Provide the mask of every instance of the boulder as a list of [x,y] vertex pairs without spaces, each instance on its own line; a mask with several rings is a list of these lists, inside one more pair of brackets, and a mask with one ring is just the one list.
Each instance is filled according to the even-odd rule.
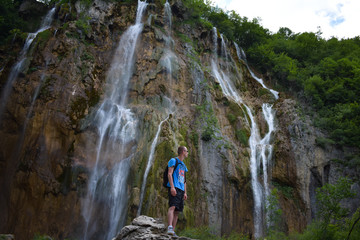
[[173,236],[166,234],[166,228],[164,224],[160,219],[156,219],[143,215],[138,217],[133,220],[131,225],[128,225],[122,228],[121,232],[112,240],[119,240],[142,239],[147,240],[152,239],[172,239],[187,240],[191,240],[190,238]]

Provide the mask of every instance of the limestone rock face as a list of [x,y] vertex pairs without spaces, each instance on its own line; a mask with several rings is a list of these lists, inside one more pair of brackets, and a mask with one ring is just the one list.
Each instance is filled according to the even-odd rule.
[[[254,202],[251,182],[249,137],[251,132],[250,119],[243,105],[226,96],[212,70],[214,55],[218,56],[219,66],[225,71],[233,85],[254,116],[261,138],[269,130],[262,109],[263,103],[271,103],[276,112],[276,130],[271,137],[274,148],[268,171],[270,188],[280,188],[280,206],[283,211],[284,230],[289,232],[302,230],[315,214],[315,189],[328,182],[332,183],[341,175],[332,159],[344,159],[344,152],[335,148],[324,149],[316,144],[316,138],[324,135],[311,124],[311,119],[300,112],[296,102],[281,93],[278,101],[252,77],[245,62],[238,58],[234,45],[212,29],[200,24],[192,24],[185,6],[181,0],[169,1],[172,12],[172,29],[165,20],[164,1],[151,0],[147,6],[142,21],[143,27],[135,49],[133,70],[129,77],[126,106],[136,119],[136,133],[131,141],[122,146],[122,141],[112,139],[112,132],[106,132],[104,146],[113,144],[129,162],[128,177],[124,180],[125,196],[124,224],[118,223],[120,227],[131,222],[138,214],[144,175],[153,142],[162,121],[154,151],[154,158],[146,180],[140,214],[165,220],[168,207],[167,190],[162,187],[162,173],[170,158],[177,156],[177,147],[184,144],[189,150],[189,158],[184,161],[190,172],[186,175],[188,199],[178,221],[178,228],[208,225],[219,235],[236,231],[252,237],[254,232]],[[108,82],[109,70],[124,33],[136,21],[137,1],[108,1],[96,0],[87,5],[82,1],[63,3],[57,7],[52,27],[37,35],[29,49],[24,66],[13,83],[4,111],[0,116],[0,232],[13,233],[17,239],[29,239],[39,232],[60,239],[72,238],[83,239],[87,219],[84,209],[97,160],[100,133],[94,122],[98,110],[106,97],[106,91],[112,87]],[[166,238],[163,224],[157,220],[142,216],[123,229],[117,239],[123,238],[130,239],[137,234],[146,240],[153,236]],[[93,239],[102,239],[109,227],[109,207],[98,193],[110,190],[106,180],[100,178],[94,202],[95,215]],[[5,86],[13,65],[18,60],[9,49],[21,53],[20,41],[15,41],[12,46],[1,47],[0,59],[5,61],[0,74],[1,90]],[[109,151],[105,172],[112,172],[120,157],[115,152]],[[226,56],[221,55],[222,40],[228,51]],[[359,174],[349,170],[348,174]],[[351,208],[357,205],[351,202]]]

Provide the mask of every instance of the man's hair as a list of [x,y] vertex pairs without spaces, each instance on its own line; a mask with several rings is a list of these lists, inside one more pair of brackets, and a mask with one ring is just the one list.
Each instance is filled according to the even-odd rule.
[[179,155],[185,150],[185,146],[182,146],[178,147],[178,155]]

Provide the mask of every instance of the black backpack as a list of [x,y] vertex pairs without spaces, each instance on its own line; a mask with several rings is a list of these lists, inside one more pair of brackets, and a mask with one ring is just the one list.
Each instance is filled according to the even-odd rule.
[[[167,183],[169,182],[168,175],[168,165],[167,165],[164,172],[163,173],[163,186],[168,188]],[[176,164],[175,164],[173,173],[173,175],[176,169],[179,164],[179,160],[176,158],[175,157],[176,161]]]

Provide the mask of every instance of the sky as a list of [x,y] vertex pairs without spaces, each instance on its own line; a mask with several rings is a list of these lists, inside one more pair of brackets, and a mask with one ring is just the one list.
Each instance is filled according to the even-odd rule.
[[260,18],[260,24],[274,33],[278,31],[280,27],[287,27],[295,33],[310,32],[317,32],[320,26],[323,38],[328,39],[334,36],[340,39],[345,38],[352,38],[360,35],[360,4],[360,0],[211,0],[213,6],[217,6],[225,10],[234,10],[242,17],[248,17],[250,21],[254,18]]

